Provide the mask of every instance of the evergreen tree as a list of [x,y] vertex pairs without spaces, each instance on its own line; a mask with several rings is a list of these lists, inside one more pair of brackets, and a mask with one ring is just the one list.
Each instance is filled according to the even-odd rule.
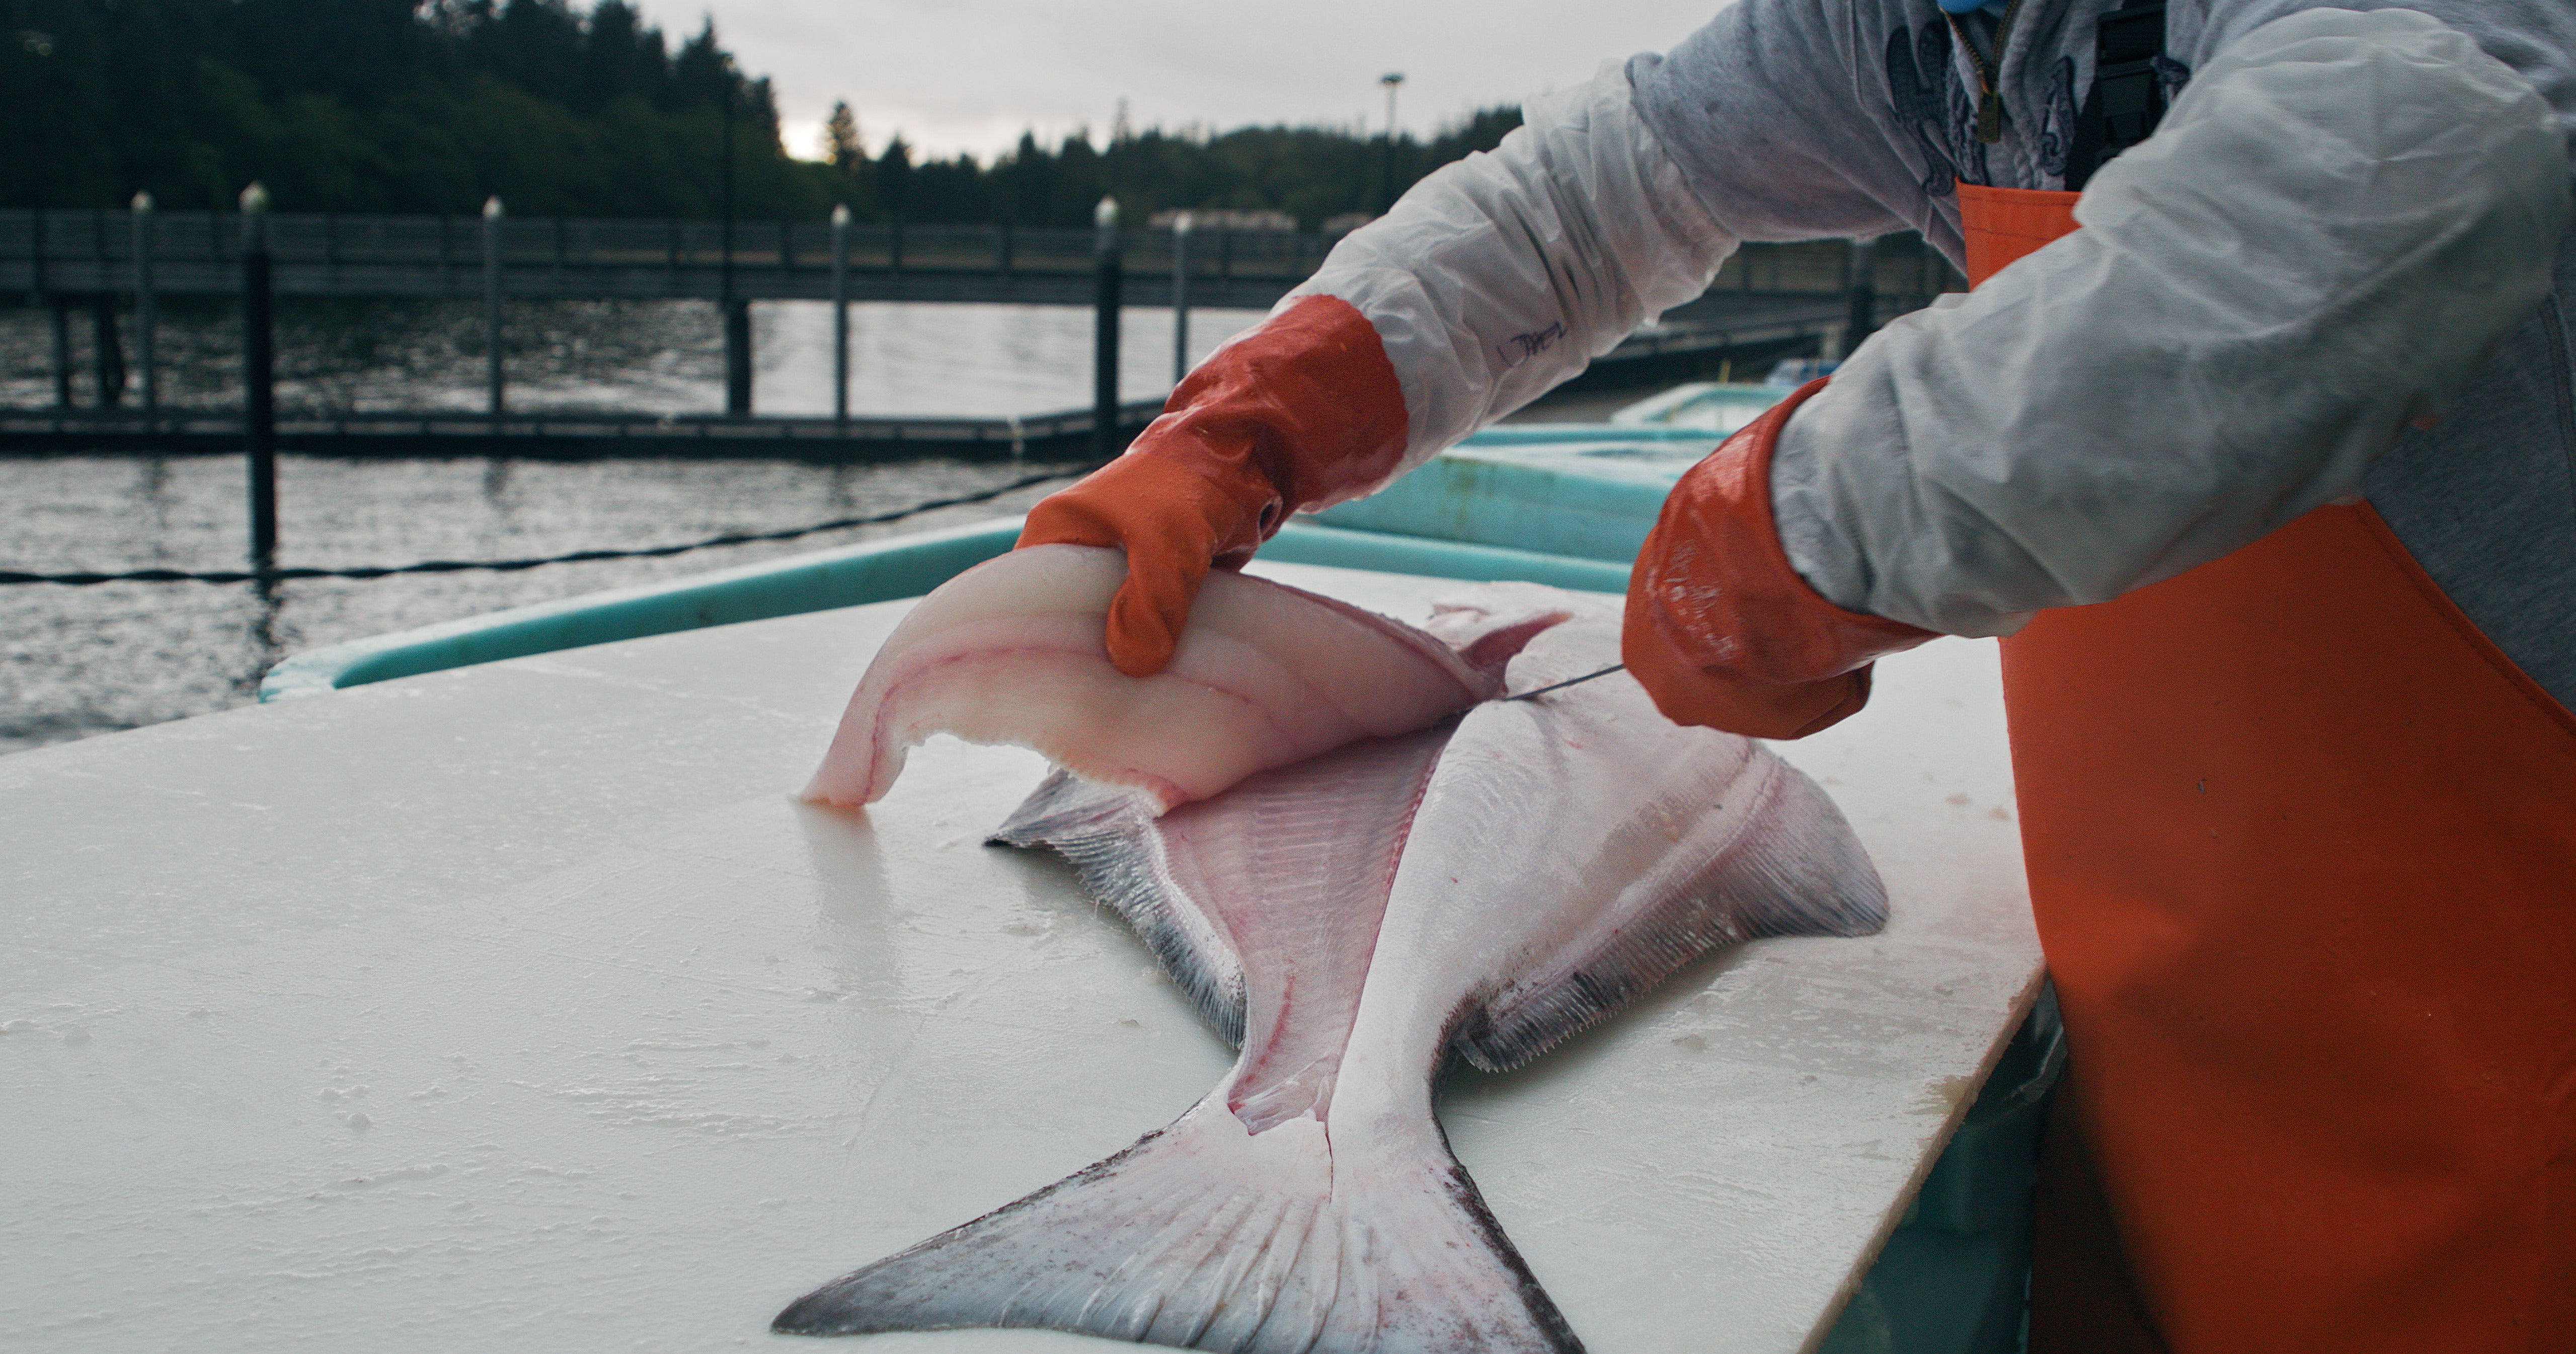
[[858,123],[847,101],[835,102],[824,131],[825,157],[829,164],[855,180],[868,158],[861,140]]
[[898,132],[889,142],[885,150],[875,163],[874,175],[877,198],[886,213],[896,220],[906,219],[911,197],[912,182],[914,175],[909,146]]
[[[1262,208],[1288,212],[1309,227],[1376,204],[1387,145],[1344,129],[1255,127],[1213,135],[1132,127],[1122,115],[1105,147],[1081,131],[1049,146],[1032,134],[987,164],[964,155],[923,159],[899,134],[872,160],[846,103],[836,106],[819,163],[792,159],[780,144],[773,87],[736,72],[711,21],[675,47],[626,0],[409,0],[9,0],[10,22],[0,33],[0,123],[11,139],[0,159],[0,207],[121,207],[141,188],[167,208],[230,208],[245,182],[264,180],[280,210],[470,214],[495,193],[518,215],[711,216],[718,208],[725,109],[733,109],[736,206],[742,216],[818,219],[843,202],[861,219],[1083,228],[1103,194],[1115,194],[1131,223],[1168,208]],[[1494,109],[1425,142],[1403,137],[1394,148],[1401,183],[1497,140],[1519,121],[1516,109]]]

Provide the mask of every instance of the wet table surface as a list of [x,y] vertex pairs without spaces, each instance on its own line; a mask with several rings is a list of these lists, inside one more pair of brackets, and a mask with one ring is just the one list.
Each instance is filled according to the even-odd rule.
[[[64,1351],[818,1348],[766,1332],[779,1307],[819,1283],[1051,1182],[1172,1119],[1217,1081],[1231,1058],[1116,919],[1095,909],[1053,859],[979,844],[1043,771],[1032,753],[933,742],[891,797],[864,817],[793,801],[853,684],[903,602],[606,645],[426,676],[0,758],[0,1345]],[[1764,940],[1702,962],[1624,1013],[1513,1075],[1453,1074],[1440,1107],[1457,1153],[1574,1328],[1595,1351],[1797,1351],[1828,1321],[2028,1002],[2040,970],[2019,863],[1993,645],[1950,640],[1883,662],[1870,710],[1784,753],[1836,795],[1889,883],[1894,922],[1877,938]],[[1279,565],[1261,571],[1415,620],[1452,582]],[[866,1336],[869,1354],[1079,1354],[1101,1343],[1040,1331]]]

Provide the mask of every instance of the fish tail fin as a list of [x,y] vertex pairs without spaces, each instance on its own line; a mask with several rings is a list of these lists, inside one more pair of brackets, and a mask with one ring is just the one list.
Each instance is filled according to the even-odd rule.
[[1337,1164],[1325,1127],[1305,1116],[1252,1135],[1215,1098],[1120,1153],[1019,1201],[828,1284],[787,1307],[772,1324],[779,1333],[826,1335],[979,1327],[1047,1328],[1134,1342],[1244,1354],[1579,1354],[1581,1346],[1429,1124],[1403,1159]]

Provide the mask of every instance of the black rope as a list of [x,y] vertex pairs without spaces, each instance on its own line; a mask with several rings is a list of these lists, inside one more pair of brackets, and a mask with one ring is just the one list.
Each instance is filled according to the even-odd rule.
[[86,586],[117,582],[178,582],[229,583],[331,578],[365,580],[408,574],[438,574],[474,571],[515,572],[553,564],[610,560],[669,557],[708,548],[789,540],[831,531],[895,522],[933,510],[985,502],[1010,492],[1082,473],[1061,470],[1025,476],[976,493],[921,502],[893,512],[839,519],[792,529],[750,533],[731,533],[682,544],[634,549],[581,551],[549,557],[487,561],[434,560],[400,566],[332,569],[288,568],[253,571],[190,572],[158,569],[113,573],[40,574],[0,571],[0,584]]

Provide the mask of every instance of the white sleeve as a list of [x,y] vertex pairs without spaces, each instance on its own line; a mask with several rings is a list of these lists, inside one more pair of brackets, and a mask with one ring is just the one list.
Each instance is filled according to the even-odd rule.
[[2153,137],[2105,165],[2075,208],[2082,229],[2005,270],[1976,291],[1898,320],[1863,346],[1785,428],[1773,461],[1773,498],[1788,559],[1822,595],[1844,607],[1955,635],[2009,634],[2036,609],[2104,600],[2223,555],[2318,505],[2350,493],[2409,421],[2444,415],[2486,357],[2549,293],[2551,260],[2569,211],[2568,145],[2533,87],[2459,33],[2417,12],[2316,10],[2281,18],[2243,35],[2193,78]]
[[1322,293],[1348,302],[1372,322],[1399,380],[1408,416],[1408,444],[1398,474],[1569,377],[1663,309],[1700,296],[1735,244],[1683,186],[1680,171],[1638,115],[1624,69],[1613,62],[1582,87],[1531,101],[1519,127],[1495,150],[1445,166],[1407,192],[1390,213],[1340,241],[1317,274],[1279,304]]

